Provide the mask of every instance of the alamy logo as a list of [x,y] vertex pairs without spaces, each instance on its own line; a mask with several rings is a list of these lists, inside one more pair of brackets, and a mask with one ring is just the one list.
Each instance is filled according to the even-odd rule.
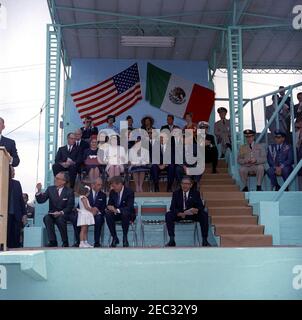
[[7,271],[5,266],[0,265],[0,290],[3,289],[1,290],[6,290],[7,288]]
[[296,290],[302,289],[302,265],[297,265],[293,267],[293,271],[292,271],[295,275],[293,279],[292,284],[293,288]]
[[7,11],[6,7],[2,4],[0,2],[0,29],[6,29],[7,25]]
[[295,16],[292,23],[293,27],[295,30],[299,30],[302,29],[302,5],[297,5],[293,7],[293,9],[292,13],[297,16]]

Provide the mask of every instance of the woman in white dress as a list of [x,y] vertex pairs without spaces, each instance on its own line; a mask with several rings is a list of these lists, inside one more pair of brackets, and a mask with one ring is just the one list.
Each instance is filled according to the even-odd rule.
[[81,226],[80,237],[80,243],[79,247],[82,248],[92,248],[93,246],[88,243],[88,226],[90,225],[94,225],[95,223],[93,211],[89,203],[88,198],[87,198],[91,190],[89,186],[85,185],[80,185],[78,190],[77,192],[79,196],[79,204],[78,215],[77,226]]
[[125,150],[121,145],[120,147],[118,140],[118,136],[114,135],[111,135],[109,139],[109,144],[105,151],[104,157],[107,164],[106,169],[106,171],[109,177],[109,179],[114,176],[118,176],[122,173],[124,172],[124,164],[128,163],[127,162],[127,158],[126,155]]

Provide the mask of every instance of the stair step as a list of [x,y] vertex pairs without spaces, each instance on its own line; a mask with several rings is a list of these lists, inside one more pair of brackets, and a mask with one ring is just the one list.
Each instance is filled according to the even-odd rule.
[[247,206],[243,207],[208,207],[209,215],[212,216],[243,216],[247,215],[248,216],[252,215],[252,208]]
[[244,193],[239,191],[227,192],[223,192],[215,190],[214,191],[204,190],[203,192],[202,190],[202,195],[203,199],[207,201],[210,200],[245,200],[245,195]]
[[272,236],[270,235],[251,235],[234,234],[230,235],[221,235],[220,238],[220,246],[223,247],[263,247],[272,246]]
[[244,206],[248,206],[248,202],[246,200],[242,199],[239,200],[235,199],[214,199],[212,200],[206,200],[206,207],[225,207]]
[[[219,172],[216,174],[224,173],[228,173],[228,167],[219,167],[221,168],[217,168],[217,172]],[[205,168],[205,173],[207,174],[211,174],[212,172],[212,168],[213,167],[209,166]]]
[[[227,168],[228,166],[227,162],[225,160],[221,159],[218,160],[217,168]],[[206,162],[205,167],[207,167],[211,168],[212,166],[212,164],[211,163],[207,163]]]
[[214,174],[210,173],[206,173],[202,175],[202,180],[206,179],[209,180],[217,180],[226,179],[233,180],[231,176],[227,173],[218,173]]
[[228,225],[218,224],[216,225],[215,226],[215,235],[220,236],[218,235],[238,234],[263,234],[264,232],[264,226],[262,225]]
[[234,180],[230,179],[206,179],[202,178],[201,181],[201,185],[235,185],[235,184]]
[[206,185],[202,184],[202,180],[201,183],[201,187],[200,191],[203,192],[214,192],[212,191],[223,192],[227,193],[230,192],[239,191],[239,187],[236,185]]
[[243,225],[241,224],[250,225],[257,225],[257,216],[239,215],[232,216],[228,215],[230,216],[213,216],[211,217],[211,221],[213,225],[221,224],[226,225]]

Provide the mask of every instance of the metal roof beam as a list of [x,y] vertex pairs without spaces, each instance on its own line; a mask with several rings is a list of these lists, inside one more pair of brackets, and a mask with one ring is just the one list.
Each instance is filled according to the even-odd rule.
[[[141,20],[151,21],[165,23],[182,26],[193,27],[199,29],[225,30],[227,29],[224,27],[217,26],[213,25],[199,24],[177,21],[161,18],[155,17],[157,18],[147,16],[143,16],[131,15],[113,12],[102,11],[90,9],[81,8],[77,8],[66,6],[57,6],[58,11],[59,10],[67,10],[86,13],[97,14],[107,16],[112,16],[126,18],[126,19]],[[61,26],[64,27],[64,25]]]

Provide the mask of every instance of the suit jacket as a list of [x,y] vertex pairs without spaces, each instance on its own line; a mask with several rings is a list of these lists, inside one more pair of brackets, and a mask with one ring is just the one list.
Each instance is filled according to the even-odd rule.
[[262,144],[254,143],[251,150],[249,145],[247,144],[241,145],[239,151],[237,158],[238,163],[243,166],[253,166],[253,164],[246,164],[245,161],[249,160],[253,157],[256,161],[255,165],[264,164],[265,164],[267,155],[266,156],[266,151],[263,145]]
[[22,193],[22,188],[20,182],[16,180],[12,179],[11,179],[9,183],[9,194],[8,213],[10,214],[14,214],[16,219],[20,221],[21,221],[23,216],[26,215],[26,211]]
[[172,130],[170,130],[168,123],[167,125],[162,126],[160,130],[161,130],[161,131],[165,129],[171,131],[172,131],[174,129],[179,128],[180,130],[180,127],[176,125],[173,124],[172,129]]
[[88,140],[90,139],[92,135],[96,135],[97,137],[98,133],[98,128],[96,127],[88,127],[90,128],[81,127],[82,135],[82,139]]
[[69,158],[76,162],[76,165],[80,165],[81,164],[83,160],[82,158],[83,156],[79,147],[77,147],[74,145],[70,153],[68,150],[68,149],[67,145],[59,148],[55,158],[55,163],[60,164],[58,163],[64,162]]
[[299,110],[299,104],[295,104],[297,105],[294,105],[294,117],[296,121],[298,121],[302,120],[302,110]]
[[[279,130],[283,131],[284,132],[288,132],[288,121],[290,118],[290,112],[285,111],[281,109],[281,110],[279,113]],[[275,106],[273,105],[269,105],[271,106],[267,106],[265,110],[265,116],[267,120],[268,121],[269,121],[275,111]],[[275,132],[277,128],[276,123],[276,118],[275,118],[269,127],[270,132],[273,133]]]
[[267,160],[270,167],[274,167],[279,166],[283,167],[292,166],[294,161],[293,160],[293,150],[292,146],[284,142],[281,147],[280,151],[277,150],[277,144],[273,144],[269,145],[268,149]]
[[82,151],[82,153],[87,149],[90,147],[89,143],[82,139],[81,139],[79,147]]
[[73,210],[75,203],[74,198],[74,194],[73,190],[67,187],[64,187],[61,193],[60,197],[59,197],[56,186],[50,186],[44,191],[46,192],[42,193],[36,194],[36,199],[38,203],[43,203],[49,200],[49,212],[63,211],[65,215],[66,214],[70,214]]
[[109,196],[108,205],[112,205],[116,208],[120,209],[121,214],[130,214],[132,219],[136,218],[135,217],[134,200],[134,193],[130,188],[124,187],[124,189],[122,197],[119,206],[118,203],[118,193],[117,193],[113,190],[110,191]]
[[99,212],[102,214],[106,213],[105,212],[106,206],[106,194],[103,192],[102,191],[98,192],[97,196],[95,200],[93,198],[93,193],[92,190],[88,196],[88,200],[91,207],[95,207],[98,208]]
[[27,204],[25,206],[26,213],[29,218],[34,218],[35,214],[35,208]]
[[7,138],[3,136],[1,136],[0,142],[0,146],[1,146],[5,147],[7,151],[11,156],[13,159],[12,165],[13,167],[17,167],[19,165],[20,161],[17,151],[15,141],[11,139]]
[[[176,214],[180,212],[184,212],[183,203],[184,202],[182,189],[179,189],[174,192],[173,191],[172,199],[170,207],[170,211]],[[204,206],[200,196],[200,193],[196,190],[190,189],[187,201],[186,209],[196,208],[202,211],[204,211]]]

